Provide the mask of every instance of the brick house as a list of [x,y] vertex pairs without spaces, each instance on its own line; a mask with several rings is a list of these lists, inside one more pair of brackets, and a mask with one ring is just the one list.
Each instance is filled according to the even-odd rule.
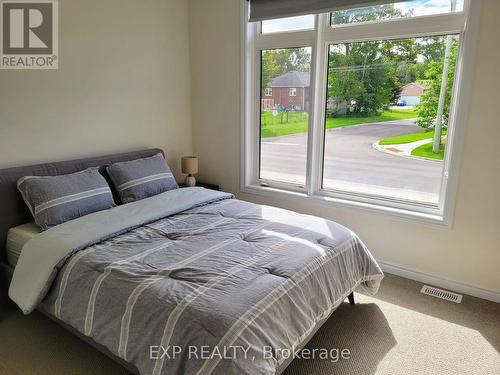
[[268,110],[281,106],[294,110],[301,111],[309,111],[310,107],[310,72],[304,72],[292,71],[281,75],[273,79],[270,84],[269,87],[265,88],[262,98],[262,110]]

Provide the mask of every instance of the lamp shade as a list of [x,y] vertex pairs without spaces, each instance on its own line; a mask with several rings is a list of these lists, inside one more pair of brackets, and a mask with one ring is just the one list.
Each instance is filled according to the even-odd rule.
[[198,171],[198,158],[194,156],[185,156],[187,157],[182,157],[181,164],[182,173],[187,174],[196,174]]

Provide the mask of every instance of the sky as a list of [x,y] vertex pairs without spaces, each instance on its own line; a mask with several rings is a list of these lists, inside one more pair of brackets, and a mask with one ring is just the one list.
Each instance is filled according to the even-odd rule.
[[[418,16],[445,13],[450,12],[451,0],[414,0],[412,1],[395,3],[394,6],[404,12],[406,12],[413,8],[413,15]],[[312,29],[314,26],[314,16],[310,15],[303,16],[279,19],[275,20],[263,21],[262,28],[263,33],[270,33],[284,31]],[[459,11],[463,9],[463,4],[464,0],[457,0],[457,10]]]

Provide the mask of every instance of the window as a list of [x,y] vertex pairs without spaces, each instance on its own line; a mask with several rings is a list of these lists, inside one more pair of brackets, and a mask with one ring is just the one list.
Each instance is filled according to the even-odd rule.
[[[459,39],[456,34],[445,37],[431,37],[334,44],[329,44],[328,59],[327,91],[322,185],[324,189],[379,196],[401,200],[437,205],[442,181],[444,158],[451,91],[454,76]],[[442,114],[444,128],[441,136],[438,153],[432,153],[432,140],[441,89],[446,96]],[[448,61],[446,82],[441,86],[442,73],[448,42],[451,46]],[[350,127],[354,122],[361,126]]]
[[262,23],[262,34],[270,34],[274,33],[285,32],[314,29],[314,15],[307,15],[305,16],[291,17],[279,19],[264,21]]
[[[304,47],[300,48],[274,49],[261,50],[261,88],[270,85],[274,88],[273,107],[268,106],[265,99],[261,98],[260,115],[260,160],[259,177],[262,182],[278,181],[293,184],[299,186],[304,186],[306,182],[307,140],[309,113],[309,98],[297,98],[297,89],[289,87],[310,81],[311,59],[311,47]],[[302,136],[295,140],[289,137],[281,142],[281,138],[298,131]]]
[[465,25],[472,3],[468,0],[413,1],[345,10],[305,17],[301,26],[291,18],[247,24],[246,79],[245,163],[244,188],[259,192],[288,193],[363,206],[443,221],[449,207],[450,177],[456,181],[453,171],[455,139],[460,123],[457,111],[463,111],[463,90],[459,90],[463,71]]
[[272,88],[266,88],[265,91],[265,96],[272,96]]
[[331,25],[334,27],[338,25],[342,25],[356,23],[377,22],[386,20],[443,14],[448,13],[463,11],[464,0],[429,0],[425,1],[419,0],[411,0],[413,1],[398,2],[387,5],[381,5],[336,11],[331,13]]

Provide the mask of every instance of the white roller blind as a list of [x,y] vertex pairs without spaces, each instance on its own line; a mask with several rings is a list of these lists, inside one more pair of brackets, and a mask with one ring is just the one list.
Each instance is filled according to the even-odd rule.
[[250,3],[250,12],[249,21],[258,21],[311,14],[323,13],[332,11],[352,8],[379,5],[412,0],[248,0]]

